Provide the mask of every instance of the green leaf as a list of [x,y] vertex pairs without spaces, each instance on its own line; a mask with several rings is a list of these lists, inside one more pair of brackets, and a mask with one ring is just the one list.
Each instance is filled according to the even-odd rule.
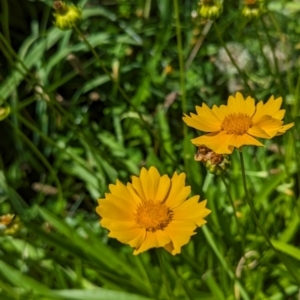
[[[104,289],[96,288],[98,289],[84,290],[65,290],[55,291],[55,294],[65,300],[81,300],[85,299],[92,300],[150,300],[150,298],[148,298],[128,293],[117,291],[113,291]],[[56,298],[51,298],[54,299]]]
[[291,245],[281,241],[275,240],[271,240],[272,243],[276,249],[300,261],[300,249],[295,247],[296,246]]

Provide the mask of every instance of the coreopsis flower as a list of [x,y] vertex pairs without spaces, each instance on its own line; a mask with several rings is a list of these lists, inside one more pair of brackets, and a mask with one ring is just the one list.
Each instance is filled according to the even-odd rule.
[[143,167],[139,177],[133,176],[132,183],[127,183],[126,186],[119,181],[109,186],[110,193],[105,194],[105,198],[98,200],[99,205],[95,210],[101,216],[100,224],[109,230],[109,237],[116,238],[121,242],[129,245],[135,249],[133,254],[136,255],[151,248],[163,247],[173,255],[180,253],[181,247],[189,242],[191,236],[195,234],[195,229],[206,223],[204,219],[210,212],[206,207],[206,200],[198,202],[200,196],[194,196],[186,200],[191,191],[190,187],[185,185],[185,173],[177,174],[176,171],[171,179],[168,175],[161,176],[155,167],[151,167],[148,171]]
[[204,145],[213,151],[218,154],[230,154],[236,148],[240,148],[246,145],[262,146],[264,145],[255,138],[261,138],[270,139],[276,136],[284,134],[290,128],[295,124],[293,122],[284,126],[282,120],[285,114],[285,110],[281,109],[282,99],[281,97],[274,99],[273,95],[265,104],[261,101],[255,105],[255,100],[249,96],[245,100],[241,93],[237,92],[235,96],[229,96],[227,104],[219,107],[215,105],[210,109],[207,105],[203,103],[202,107],[196,106],[197,115],[192,113],[183,117],[184,122],[189,126],[207,133],[190,141],[197,146]]
[[64,2],[60,1],[55,1],[54,4],[54,8],[56,12],[53,14],[55,19],[54,24],[57,27],[62,30],[66,30],[74,28],[81,21],[82,17],[81,9],[76,6],[72,5],[66,5]]

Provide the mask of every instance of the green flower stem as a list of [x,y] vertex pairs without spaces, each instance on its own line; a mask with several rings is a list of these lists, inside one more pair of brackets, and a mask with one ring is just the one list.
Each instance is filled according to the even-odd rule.
[[220,42],[227,54],[231,62],[234,66],[238,72],[238,73],[244,82],[251,96],[254,98],[254,94],[249,84],[248,83],[245,73],[242,71],[236,63],[230,52],[225,43],[221,35],[220,31],[216,22],[213,22],[215,31]]
[[244,230],[239,221],[237,217],[237,214],[230,191],[229,186],[227,183],[225,178],[223,174],[222,173],[221,178],[225,186],[227,193],[229,199],[234,212],[234,215],[236,223],[238,229],[239,235],[241,239],[241,243],[243,254],[244,257],[245,251],[245,247]]
[[[35,82],[37,86],[43,88],[41,85],[27,67],[23,61],[14,50],[11,46],[3,34],[0,31],[0,46],[7,59],[9,59],[12,66],[23,76],[26,81],[30,83],[29,79],[25,77],[27,76],[26,75]],[[14,62],[12,58],[14,58],[20,65]],[[21,65],[24,69],[23,71],[20,67]]]
[[4,34],[9,44],[11,44],[10,38],[9,21],[9,15],[10,17],[9,11],[8,0],[3,0],[1,1],[2,5],[2,15],[1,13],[2,29]]
[[146,129],[149,129],[149,124],[144,119],[142,115],[139,111],[134,104],[131,103],[130,99],[125,92],[103,64],[102,61],[92,45],[89,42],[84,35],[79,29],[76,25],[74,28],[76,32],[82,39],[92,53],[102,69],[106,75],[110,78],[112,82],[115,82],[119,91],[128,104],[133,108],[138,115],[141,120],[144,124]]
[[161,273],[162,279],[165,286],[169,295],[169,299],[171,300],[175,300],[176,298],[170,285],[168,279],[165,267],[164,260],[161,250],[163,249],[155,249],[158,257]]
[[[271,11],[268,11],[268,16],[273,24],[273,29],[274,27],[276,31],[279,38],[281,39],[284,49],[286,49],[287,45],[286,40],[288,39],[284,33],[280,28],[280,26],[277,20],[274,15]],[[287,82],[289,93],[293,94],[294,93],[297,100],[297,94],[295,94],[294,72],[293,68],[287,68],[286,72],[287,74]],[[299,101],[295,101],[295,105],[294,109],[289,112],[293,115],[293,111],[296,112],[298,111],[296,106],[298,105]],[[284,96],[284,95],[285,94],[281,95]]]
[[[76,130],[72,123],[72,117],[66,114],[65,110],[61,107],[57,101],[51,99],[50,92],[44,86],[40,84],[34,76],[27,67],[10,46],[5,39],[5,38],[0,32],[0,49],[2,45],[1,42],[2,41],[14,58],[19,62],[26,72],[25,74],[22,70],[18,70],[24,77],[24,79],[30,83],[29,79],[26,78],[26,74],[27,74],[30,79],[38,86],[49,96],[50,100],[50,104],[63,114],[66,119],[70,121],[69,127],[73,130]],[[130,101],[130,100],[122,88],[119,86],[118,81],[114,80],[108,70],[103,66],[101,61],[94,49],[79,30],[77,27],[78,32],[80,32],[82,39],[86,41],[87,45],[89,45],[89,49],[93,50],[95,58],[96,58],[102,67],[105,72],[115,84],[114,86],[118,89],[122,91],[126,101],[137,113],[144,124],[144,127],[154,139],[157,139],[157,134],[152,130],[147,122],[143,118],[141,114],[138,110]],[[169,152],[166,152],[166,155],[175,163],[177,163]],[[92,143],[86,142],[90,145]],[[80,129],[78,130],[82,133]],[[83,133],[84,140],[85,138]]]
[[239,151],[241,164],[242,175],[243,185],[246,197],[246,200],[250,208],[251,213],[254,220],[258,228],[264,237],[266,241],[269,245],[270,247],[275,253],[286,268],[288,271],[299,285],[300,285],[300,281],[287,264],[286,264],[282,255],[274,246],[270,240],[262,225],[260,223],[256,214],[254,206],[252,200],[249,195],[247,187],[246,179],[245,170],[244,160],[242,151]]
[[[111,80],[115,85],[129,106],[131,106],[138,115],[140,119],[143,123],[144,124],[144,128],[149,132],[149,134],[155,138],[157,138],[157,134],[150,128],[149,123],[145,120],[140,112],[136,107],[130,100],[130,99],[125,92],[121,87],[118,82],[119,81],[115,80],[107,69],[103,64],[102,61],[92,45],[89,42],[82,33],[77,26],[74,26],[75,30],[77,33],[79,35],[90,50],[98,62],[105,73]],[[174,161],[173,157],[167,152],[166,151],[166,155]],[[186,126],[184,126],[184,130],[187,131]]]
[[[184,64],[183,49],[182,42],[181,29],[180,20],[179,9],[178,0],[173,0],[174,6],[175,20],[176,28],[177,44],[178,56],[180,71],[180,83],[181,91],[182,105],[182,109],[183,113],[187,113],[187,101],[186,97],[185,78],[185,71]],[[187,126],[183,127],[186,128],[186,127]]]
[[32,143],[28,137],[13,124],[10,120],[6,119],[7,122],[16,132],[24,141],[33,152],[41,161],[48,170],[50,174],[53,178],[56,184],[58,191],[58,197],[59,199],[63,199],[63,194],[61,185],[56,173],[56,172],[48,161],[36,146]]
[[272,44],[268,29],[265,23],[264,18],[260,18],[260,20],[262,24],[264,31],[265,31],[272,55],[274,63],[276,74],[277,83],[279,87],[280,93],[283,97],[285,95],[283,87],[281,78],[280,77],[278,62],[277,57],[276,57],[274,48]]
[[268,67],[268,70],[273,78],[274,81],[276,81],[276,76],[272,70],[271,66],[263,50],[263,43],[259,33],[258,20],[256,20],[252,23],[254,23],[255,31],[259,45],[260,51],[266,66]]
[[[185,72],[184,59],[182,42],[181,29],[180,19],[179,8],[178,0],[173,0],[174,10],[174,14],[176,27],[177,45],[178,57],[180,72],[180,84],[181,104],[182,112],[185,113],[187,112],[187,100],[186,95],[185,76]],[[187,157],[186,148],[185,146],[183,150],[184,152],[184,156],[183,154],[184,161],[184,165],[187,166],[188,162]],[[183,122],[183,133],[184,141],[186,141],[187,133],[187,127]]]

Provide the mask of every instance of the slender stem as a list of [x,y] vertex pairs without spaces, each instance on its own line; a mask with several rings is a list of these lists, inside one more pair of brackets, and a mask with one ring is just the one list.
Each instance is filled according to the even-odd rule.
[[11,44],[10,38],[9,23],[9,15],[10,17],[9,10],[8,1],[6,0],[2,0],[2,12],[1,16],[2,22],[2,26],[3,32],[9,44]]
[[[184,60],[183,49],[181,31],[179,8],[178,0],[173,0],[174,10],[174,14],[176,27],[177,45],[178,57],[180,72],[180,81],[181,103],[182,112],[185,113],[187,112],[187,100],[186,96],[185,75],[185,71]],[[183,148],[184,154],[183,152],[184,165],[187,166],[188,162],[186,150],[186,147]],[[183,122],[183,133],[184,141],[186,141],[187,133],[187,127]]]
[[149,124],[144,119],[141,113],[132,102],[123,89],[122,89],[117,80],[116,81],[108,70],[103,64],[102,61],[97,53],[94,48],[86,38],[82,32],[81,32],[77,26],[74,26],[75,30],[77,33],[82,39],[94,56],[97,61],[104,72],[112,81],[116,83],[117,88],[123,97],[126,101],[135,111],[138,115],[141,120],[145,125],[145,128],[149,129]]
[[175,300],[176,298],[173,292],[173,291],[170,286],[167,275],[165,267],[164,260],[163,256],[160,250],[162,249],[155,249],[157,254],[161,271],[161,273],[162,279],[169,295],[169,299],[171,300]]
[[275,82],[276,80],[276,76],[273,72],[270,63],[267,58],[263,49],[263,43],[260,36],[259,32],[259,28],[257,23],[258,23],[256,19],[254,23],[254,24],[256,36],[259,43],[260,53],[261,51],[262,56],[266,66],[268,67],[268,71],[269,71],[274,80]]
[[[77,26],[74,26],[75,30],[77,33],[82,39],[87,46],[93,54],[96,59],[100,65],[100,66],[106,75],[110,78],[112,82],[114,82],[117,88],[127,103],[129,105],[133,108],[138,115],[140,119],[143,123],[148,131],[154,138],[155,139],[157,138],[157,134],[152,130],[148,123],[143,117],[139,110],[137,108],[130,100],[130,99],[125,92],[120,86],[118,81],[113,78],[113,77],[103,64],[102,61],[99,56],[95,50],[95,49],[86,38],[82,32],[81,32]],[[171,158],[174,162],[174,158],[167,152],[166,151],[167,156]],[[184,132],[184,137],[187,130],[186,126],[185,125],[183,128]]]
[[[274,16],[274,14],[270,11],[268,11],[268,16],[273,24],[274,25],[273,28],[275,28],[278,35],[281,40],[282,44],[283,47],[285,52],[288,53],[288,47],[289,43],[286,42],[288,42],[286,39],[285,35],[280,28],[280,27],[277,20]],[[293,76],[294,73],[293,68],[289,67],[288,66],[286,70],[287,76],[287,80],[289,91],[289,93],[293,94],[294,88],[295,86]],[[295,110],[292,111],[297,111],[297,109],[295,106]],[[279,78],[280,82],[281,84],[282,82]]]
[[234,212],[234,215],[236,223],[238,229],[239,235],[241,239],[241,247],[242,245],[243,257],[245,253],[245,241],[244,237],[243,228],[240,223],[237,217],[237,212],[235,207],[233,201],[230,191],[228,183],[227,183],[225,178],[224,175],[221,175],[221,178],[226,188],[227,194]]
[[220,42],[227,54],[231,62],[234,66],[238,72],[238,73],[243,80],[251,96],[254,97],[254,94],[249,84],[248,83],[245,73],[241,70],[235,61],[231,54],[222,37],[217,24],[215,23],[217,22],[213,22],[216,33],[218,38]]
[[186,89],[185,86],[185,70],[184,65],[183,48],[182,43],[181,28],[179,10],[178,0],[173,0],[174,6],[175,20],[176,28],[177,44],[178,56],[180,71],[180,83],[181,91],[182,105],[182,109],[183,113],[186,113],[187,109]]
[[185,70],[189,70],[188,69],[196,56],[199,50],[209,31],[210,30],[213,23],[213,21],[208,21],[205,25],[202,31],[200,36],[197,40],[187,60],[185,64]]
[[273,250],[280,260],[284,265],[288,271],[292,276],[298,284],[300,284],[299,280],[297,277],[290,268],[285,262],[281,253],[274,247],[263,227],[259,221],[257,216],[255,210],[252,200],[249,195],[247,187],[245,172],[245,168],[243,154],[241,150],[240,152],[240,156],[242,175],[243,185],[246,197],[247,202],[250,208],[251,213],[254,220],[258,228],[268,244],[272,250]]
[[274,64],[277,77],[277,83],[279,87],[281,96],[284,96],[284,92],[282,84],[282,81],[280,77],[278,62],[274,48],[275,48],[272,44],[271,39],[269,34],[268,29],[263,18],[260,18],[262,25],[266,34],[269,45],[272,55]]
[[36,146],[32,143],[28,137],[13,124],[10,120],[6,119],[7,122],[16,132],[24,141],[35,154],[41,161],[48,170],[50,174],[53,178],[57,186],[59,199],[63,199],[63,194],[61,185],[56,173],[57,173],[52,167],[50,163],[48,161]]

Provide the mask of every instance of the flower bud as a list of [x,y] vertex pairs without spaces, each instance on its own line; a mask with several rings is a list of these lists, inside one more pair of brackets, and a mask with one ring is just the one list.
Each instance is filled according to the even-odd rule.
[[76,6],[72,5],[66,5],[64,2],[60,1],[55,1],[54,4],[54,9],[57,11],[53,14],[55,19],[54,24],[56,27],[62,30],[68,30],[74,28],[77,24],[81,22],[82,16],[81,9]]
[[21,223],[20,222],[19,218],[12,214],[8,214],[0,216],[0,235],[13,235],[18,231],[19,231]]
[[10,113],[10,107],[6,106],[8,107],[0,107],[0,121],[1,121],[7,117]]
[[199,15],[204,19],[210,20],[214,20],[218,18],[222,12],[223,8],[221,2],[218,1],[220,0],[202,0],[199,4],[200,8],[199,11]]
[[229,155],[221,154],[217,154],[210,149],[205,146],[206,145],[200,145],[202,146],[198,146],[198,150],[194,157],[195,160],[203,163],[209,172],[214,174],[219,175],[223,174],[228,168],[230,164],[230,159]]
[[264,13],[264,9],[263,4],[264,4],[262,0],[245,0],[245,4],[242,10],[242,15],[251,20],[252,19],[258,18]]

